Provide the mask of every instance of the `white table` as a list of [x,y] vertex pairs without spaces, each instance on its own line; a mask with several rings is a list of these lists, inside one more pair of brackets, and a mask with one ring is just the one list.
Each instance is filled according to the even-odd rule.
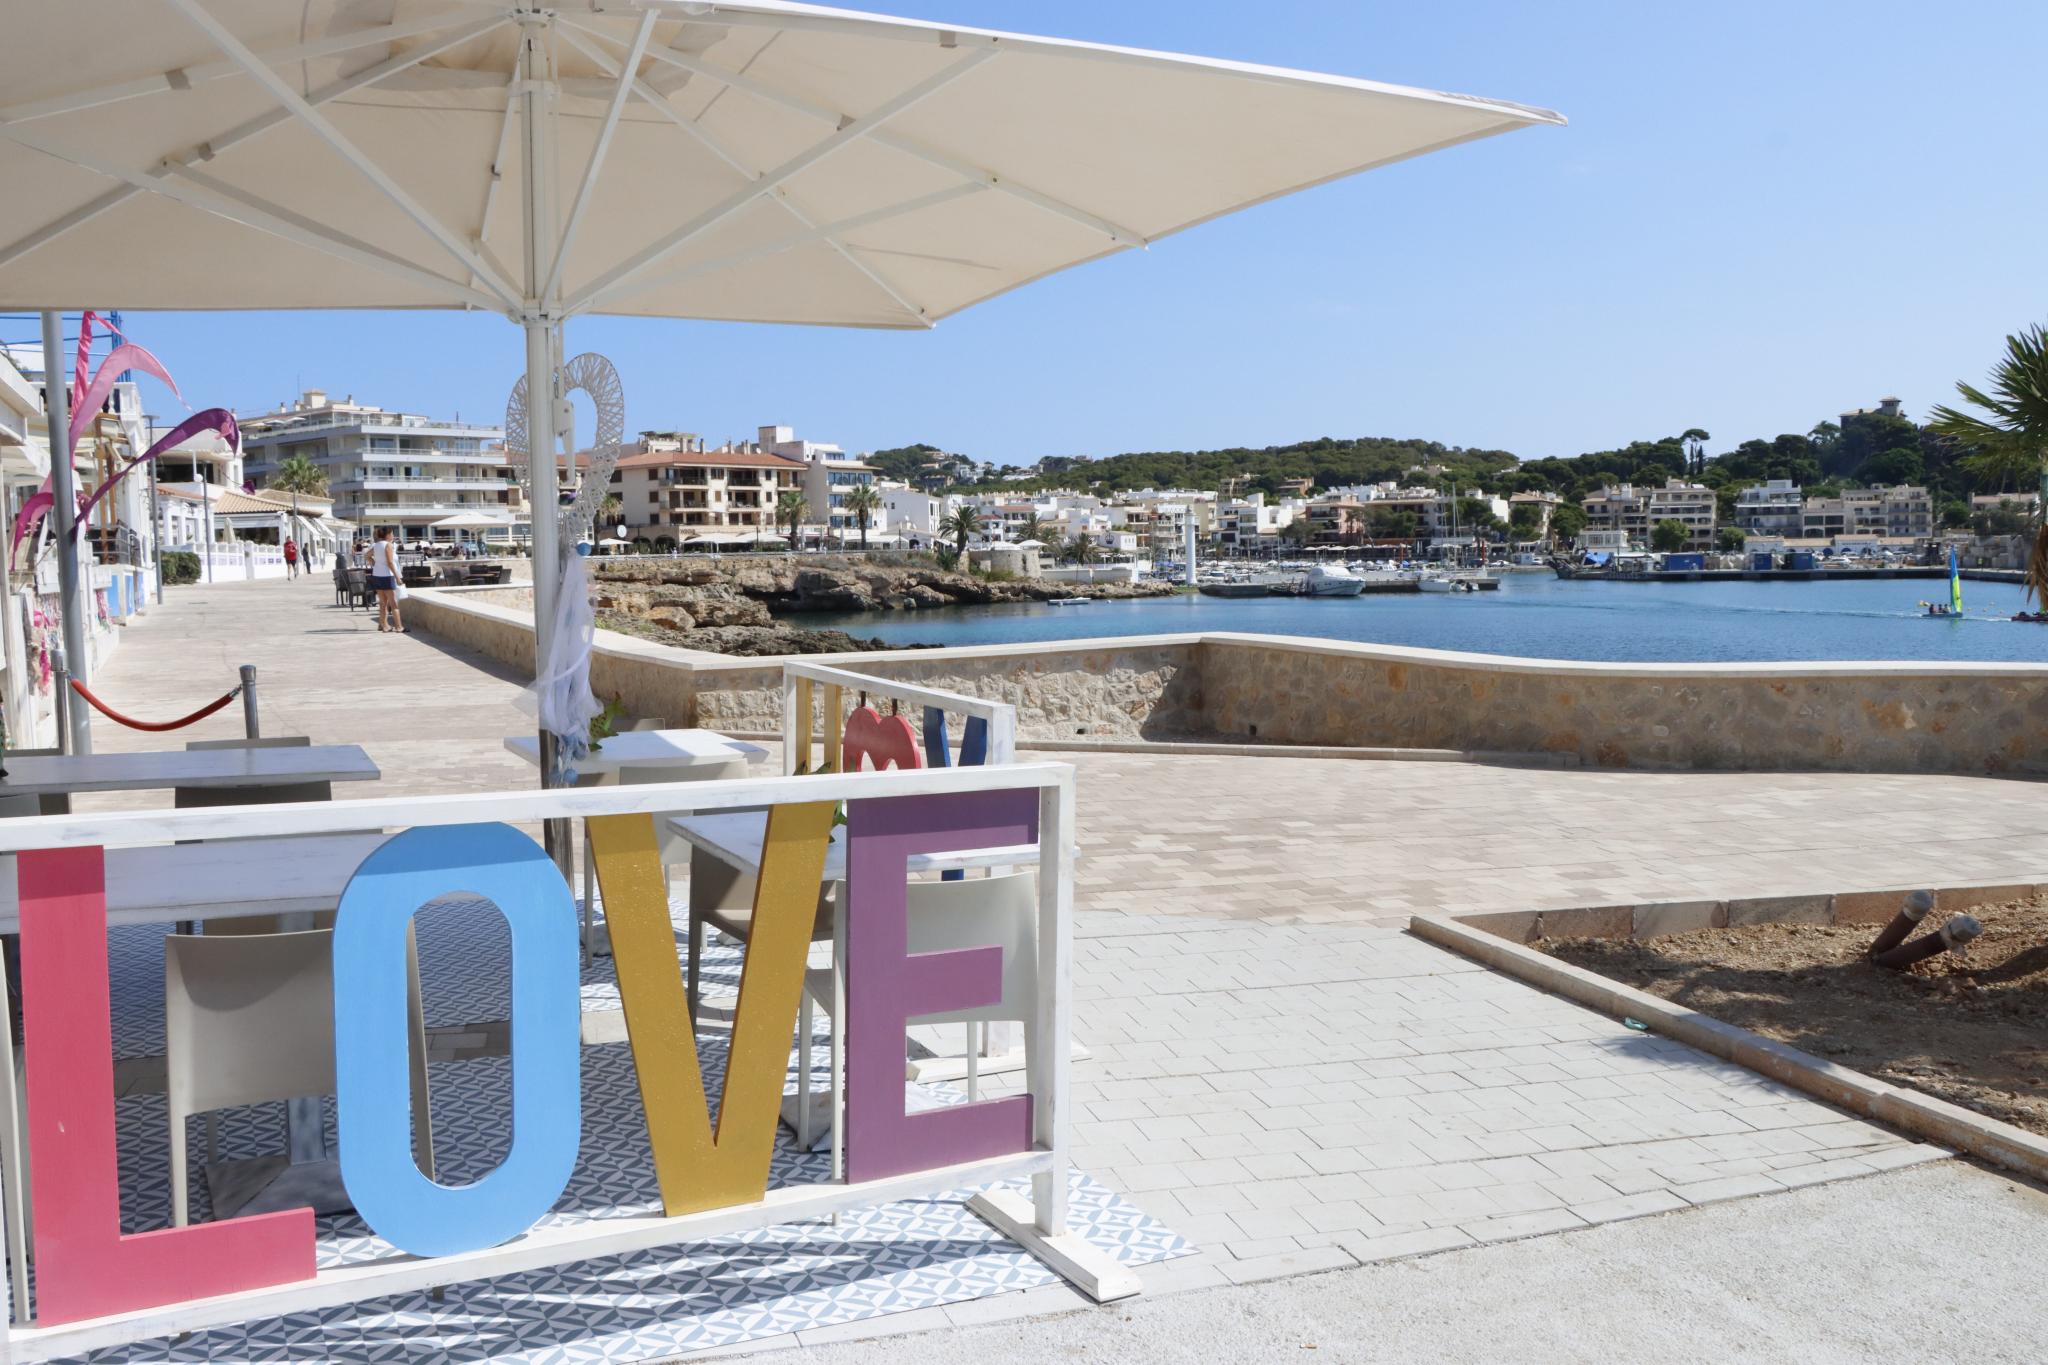
[[[679,838],[741,872],[756,876],[763,860],[767,812],[734,812],[670,817],[667,828]],[[1037,864],[1039,853],[1036,843],[986,849],[910,855],[906,864],[912,874]],[[845,827],[833,828],[824,866],[823,881],[845,881]]]
[[[763,861],[767,812],[729,812],[671,817],[666,822],[667,831],[692,848],[748,876],[757,876]],[[1041,853],[1036,843],[910,855],[906,860],[907,871],[914,874],[1006,867],[1036,867]],[[979,1074],[1024,1069],[1024,1050],[1009,1044],[1007,1024],[993,1023],[986,1026],[987,1049],[973,1067]],[[941,1055],[910,1062],[906,1071],[912,1081],[958,1080],[969,1074],[966,1057]],[[844,882],[846,875],[845,827],[832,829],[821,879],[826,882]],[[1071,1055],[1086,1060],[1092,1054],[1077,1041]]]
[[[106,909],[108,926],[237,917],[258,914],[310,914],[334,910],[348,882],[363,860],[391,836],[378,832],[259,838],[109,849],[105,854]],[[19,898],[14,869],[16,854],[0,855],[0,933],[19,933]]]
[[185,787],[213,788],[377,780],[382,774],[360,745],[157,751],[72,755],[7,754],[4,761],[7,776],[0,780],[0,797]]
[[[689,728],[626,732],[604,739],[596,749],[576,762],[576,771],[583,776],[614,776],[626,769],[640,767],[698,767],[718,765],[743,757],[749,764],[762,763],[769,752],[760,746],[727,738],[711,730]],[[538,736],[527,734],[505,738],[504,748],[537,767],[540,763]]]

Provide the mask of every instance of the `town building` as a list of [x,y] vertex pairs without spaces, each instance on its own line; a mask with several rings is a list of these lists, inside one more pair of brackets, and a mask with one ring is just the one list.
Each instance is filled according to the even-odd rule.
[[648,540],[657,550],[675,549],[695,539],[710,544],[736,544],[778,535],[778,502],[785,493],[800,491],[808,467],[804,461],[760,450],[754,443],[726,443],[713,450],[696,434],[647,432],[620,460],[611,480],[620,501],[620,516],[631,538]]
[[945,501],[919,488],[896,482],[878,482],[875,486],[882,500],[882,508],[879,515],[880,529],[903,539],[904,543],[918,549],[934,542],[945,513]]
[[1620,531],[1633,543],[1649,546],[1655,526],[1666,521],[1677,521],[1687,529],[1683,550],[1712,550],[1718,523],[1716,492],[1710,487],[1671,477],[1660,487],[1638,487],[1631,484],[1609,485],[1588,496],[1582,503],[1591,529]]
[[[507,461],[502,427],[390,411],[313,389],[273,412],[240,419],[247,478],[259,489],[269,483],[286,460],[303,455],[325,476],[335,516],[370,534],[388,526],[402,542],[515,539],[523,508],[516,472]],[[436,526],[460,518],[460,525]]]
[[1764,483],[1751,485],[1737,491],[1735,509],[1735,523],[1748,537],[1769,536],[1796,538],[1803,534],[1803,493],[1800,485],[1785,479],[1773,479]]
[[1533,533],[1518,533],[1515,538],[1537,541],[1547,540],[1550,535],[1553,516],[1562,499],[1558,494],[1546,491],[1531,491],[1512,494],[1507,498],[1510,526],[1516,510],[1526,507],[1535,509],[1536,523]]
[[[789,426],[763,426],[758,429],[758,450],[804,464],[801,488],[807,503],[805,523],[825,527],[838,536],[858,532],[858,517],[845,506],[846,495],[855,488],[874,485],[879,471],[856,455],[850,455],[836,444],[814,442],[797,438]],[[870,515],[869,530],[876,529],[875,518]]]
[[1925,486],[1897,485],[1844,491],[1842,498],[1848,511],[1849,531],[1856,534],[1898,538],[1929,539],[1934,534],[1935,512],[1933,500]]

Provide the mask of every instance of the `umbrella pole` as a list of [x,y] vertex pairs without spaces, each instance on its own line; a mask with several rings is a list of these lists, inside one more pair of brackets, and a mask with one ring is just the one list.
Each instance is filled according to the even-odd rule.
[[[73,677],[89,685],[92,674],[86,636],[91,584],[81,585],[76,530],[77,509],[73,455],[69,439],[70,423],[69,396],[63,362],[62,313],[44,310],[41,320],[44,361],[46,422],[51,460],[51,485],[54,504],[50,513],[58,561],[62,635],[66,659]],[[88,706],[70,707],[69,753],[92,753]]]
[[[537,6],[520,9],[522,73],[525,87],[522,132],[527,297],[521,320],[525,336],[527,375],[527,447],[532,493],[530,550],[533,582],[535,677],[546,676],[560,581],[559,504],[557,461],[559,402],[556,379],[561,356],[561,325],[554,299],[544,296],[554,262],[559,215],[555,191],[555,78],[549,41],[552,16]],[[567,821],[546,821],[543,826],[546,851],[573,884],[569,861],[573,844]],[[554,786],[557,759],[555,737],[544,729],[538,735],[542,787]]]

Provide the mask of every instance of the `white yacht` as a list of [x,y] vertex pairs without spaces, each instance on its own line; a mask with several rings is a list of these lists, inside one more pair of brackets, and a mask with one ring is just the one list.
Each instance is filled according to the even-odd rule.
[[1317,564],[1307,573],[1306,594],[1312,597],[1356,597],[1364,591],[1365,579],[1343,566]]

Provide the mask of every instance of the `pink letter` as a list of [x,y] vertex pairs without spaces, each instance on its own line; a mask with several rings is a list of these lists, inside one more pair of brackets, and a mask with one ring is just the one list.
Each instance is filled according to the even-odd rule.
[[315,1273],[312,1211],[303,1209],[121,1236],[115,1137],[103,850],[92,848],[27,851],[17,857],[23,969],[23,1004],[39,1323],[52,1325],[308,1279]]
[[995,1003],[1002,995],[1001,948],[992,947],[909,956],[907,948],[907,859],[911,854],[1012,846],[1036,841],[1037,793],[1029,790],[860,800],[848,802],[846,969],[847,997],[847,1179],[857,1182],[1032,1149],[1032,1100],[1028,1095],[940,1108],[909,1117],[905,1111],[904,1037],[908,1019]]

